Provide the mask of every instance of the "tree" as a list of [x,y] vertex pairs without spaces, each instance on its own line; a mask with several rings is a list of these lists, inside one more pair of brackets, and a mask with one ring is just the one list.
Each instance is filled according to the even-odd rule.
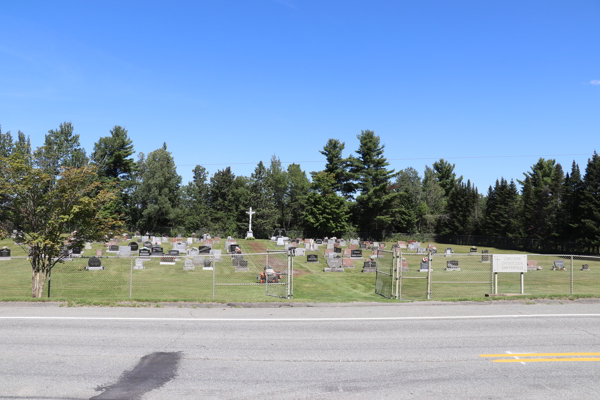
[[359,211],[355,217],[360,230],[364,236],[371,236],[378,239],[384,236],[385,230],[392,227],[394,220],[394,201],[397,195],[389,186],[391,179],[395,176],[395,172],[386,168],[389,164],[383,155],[385,146],[380,144],[380,139],[373,131],[363,130],[357,137],[360,143],[359,148],[356,152],[359,157],[350,157],[349,162],[351,166],[350,172],[359,190],[359,195],[356,200],[355,210]]
[[572,164],[571,174],[567,173],[565,178],[563,190],[563,198],[560,215],[561,215],[561,226],[562,238],[567,241],[576,241],[579,235],[581,223],[582,215],[581,205],[583,193],[583,183],[579,166],[574,160]]
[[324,155],[327,161],[324,170],[326,172],[333,175],[335,182],[333,187],[334,191],[341,193],[345,198],[350,198],[356,189],[354,185],[351,181],[351,176],[348,171],[349,165],[348,159],[342,158],[342,153],[345,147],[344,143],[336,139],[329,139],[323,149],[320,153]]
[[435,171],[426,165],[423,180],[423,199],[419,206],[419,226],[421,232],[433,232],[435,227],[438,225],[438,220],[443,217],[447,201],[444,190],[439,183],[435,175]]
[[322,171],[313,174],[313,180],[311,190],[307,196],[303,218],[306,222],[306,227],[315,237],[332,236],[340,236],[347,231],[348,225],[349,211],[346,202],[343,197],[336,194],[335,189],[336,182],[333,174]]
[[417,229],[417,224],[421,217],[419,213],[423,195],[421,185],[421,180],[417,171],[413,168],[409,167],[397,173],[396,180],[391,189],[398,193],[396,209],[401,210],[396,216],[397,219],[394,228],[396,232],[415,232]]
[[114,182],[119,189],[119,195],[111,205],[112,211],[111,212],[123,215],[126,222],[132,223],[132,212],[130,212],[133,206],[132,201],[131,194],[134,184],[135,161],[131,157],[135,152],[133,149],[132,140],[129,139],[127,130],[119,126],[115,126],[110,132],[110,136],[100,138],[98,142],[94,144],[94,150],[91,155],[92,162],[98,166],[98,173],[100,178],[108,182]]
[[532,166],[530,172],[524,173],[525,177],[524,181],[519,181],[523,186],[523,211],[522,217],[524,230],[527,237],[542,239],[548,239],[552,242],[559,238],[559,215],[564,175],[562,168],[555,160],[547,160],[540,158],[538,162]]
[[[104,212],[104,206],[115,199],[114,190],[101,184],[97,178],[97,169],[90,165],[79,167],[62,167],[56,177],[43,168],[26,163],[24,159],[17,154],[13,154],[10,158],[4,157],[0,159],[2,166],[2,180],[0,180],[0,196],[11,199],[1,205],[6,218],[0,221],[0,234],[5,237],[13,228],[19,232],[15,241],[28,251],[32,272],[32,297],[41,298],[45,284],[55,265],[64,261],[65,253],[60,251],[65,239],[64,234],[75,229],[66,248],[81,247],[85,241],[102,240],[112,232],[116,233],[121,224],[117,217]],[[37,154],[43,154],[47,149],[43,149]]]
[[280,160],[274,154],[271,159],[270,166],[267,171],[267,181],[272,191],[274,204],[279,212],[278,220],[277,223],[283,228],[286,220],[286,211],[288,191],[288,179],[287,172],[282,169]]
[[463,177],[456,178],[456,174],[454,172],[455,164],[451,164],[443,159],[441,159],[433,163],[433,169],[436,178],[440,185],[445,191],[445,196],[448,197],[453,189],[462,182]]
[[581,224],[582,229],[580,242],[589,252],[596,253],[600,252],[600,158],[594,150],[592,158],[588,160],[585,175],[583,181],[581,208],[582,215]]
[[45,142],[44,146],[36,150],[35,158],[38,165],[49,173],[54,176],[58,176],[60,172],[61,167],[81,167],[89,163],[84,149],[80,147],[79,135],[73,134],[74,128],[70,122],[60,123],[59,130],[50,130],[45,137]]
[[289,164],[287,171],[288,182],[287,199],[287,208],[286,219],[284,227],[287,231],[293,228],[298,230],[302,230],[303,222],[303,210],[306,204],[306,200],[310,187],[310,183],[305,172],[301,170],[300,165],[296,164]]
[[479,223],[479,196],[477,188],[471,185],[470,179],[466,184],[461,182],[453,188],[448,198],[446,214],[446,218],[441,221],[441,227],[440,232],[444,235],[450,235],[457,234],[462,235],[475,233]]
[[147,159],[140,152],[140,158],[137,163],[139,182],[135,190],[135,202],[141,213],[139,227],[146,231],[157,233],[165,233],[172,228],[175,216],[174,211],[178,205],[181,178],[177,173],[175,163],[171,153],[167,151],[166,144],[161,148],[149,153]]
[[237,224],[237,211],[234,195],[234,184],[236,177],[232,172],[230,166],[222,170],[218,170],[211,179],[209,195],[209,202],[211,210],[213,214],[214,226],[218,232],[227,235],[235,235],[238,229]]
[[490,186],[488,192],[483,228],[484,233],[491,236],[514,237],[519,235],[520,224],[519,223],[519,194],[515,182],[511,180],[510,185],[503,177],[501,180],[496,182],[494,188]]
[[252,226],[254,238],[270,238],[277,222],[277,210],[274,204],[272,188],[268,183],[268,172],[262,161],[260,161],[251,175],[250,180],[250,190],[251,196],[250,201],[250,205],[256,213],[252,219]]
[[0,157],[8,157],[12,154],[13,150],[13,140],[12,135],[10,131],[3,133],[2,134],[1,125],[0,128]]

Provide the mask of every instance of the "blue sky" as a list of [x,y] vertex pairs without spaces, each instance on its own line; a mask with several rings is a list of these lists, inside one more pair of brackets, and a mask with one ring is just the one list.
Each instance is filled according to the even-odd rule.
[[0,2],[0,122],[3,132],[20,130],[31,137],[34,147],[42,144],[45,133],[70,120],[89,155],[95,142],[117,124],[127,128],[137,152],[149,153],[166,141],[185,183],[190,180],[193,165],[204,165],[211,174],[230,165],[236,175],[249,175],[261,159],[267,164],[273,154],[285,162],[298,162],[306,172],[321,170],[325,163],[320,151],[330,137],[346,142],[345,156],[356,152],[360,130],[374,130],[380,137],[392,169],[415,168],[422,174],[425,166],[443,157],[456,165],[456,172],[472,181],[483,193],[498,177],[520,179],[541,156],[558,160],[568,172],[574,159],[584,171],[587,160],[600,145],[600,0],[563,1],[509,0],[447,1],[305,1],[297,0],[215,1],[51,1],[7,0]]

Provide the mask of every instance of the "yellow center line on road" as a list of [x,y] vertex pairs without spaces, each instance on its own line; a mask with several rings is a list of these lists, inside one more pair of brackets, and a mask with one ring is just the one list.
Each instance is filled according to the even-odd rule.
[[569,356],[600,356],[600,352],[585,352],[581,353],[520,353],[498,354],[481,354],[480,357],[496,357],[494,358],[501,357],[536,357]]
[[595,361],[600,361],[600,357],[587,357],[589,358],[581,357],[576,358],[538,358],[522,359],[524,358],[516,359],[504,359],[492,360],[492,362],[505,363],[512,363],[519,362],[523,363],[536,362],[581,362],[586,361],[590,362]]

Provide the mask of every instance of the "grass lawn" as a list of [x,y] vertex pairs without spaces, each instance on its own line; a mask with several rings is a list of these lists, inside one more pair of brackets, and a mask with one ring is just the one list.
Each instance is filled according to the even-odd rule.
[[[230,257],[224,256],[217,262],[215,271],[203,270],[201,265],[190,271],[183,270],[183,259],[172,265],[161,265],[158,257],[146,262],[143,270],[132,269],[135,259],[110,257],[102,259],[103,271],[86,271],[87,258],[75,259],[56,266],[52,275],[52,298],[65,300],[104,301],[136,300],[141,301],[174,301],[178,300],[236,302],[290,301],[266,295],[284,295],[286,286],[257,284],[257,277],[267,263],[279,271],[285,271],[286,255],[270,255],[268,262],[264,255],[251,255],[261,249],[280,250],[274,242],[263,240],[248,241],[238,240],[248,264],[248,271],[238,271],[232,266]],[[323,272],[326,265],[322,248],[294,258],[293,301],[308,302],[341,302],[362,301],[395,302],[375,294],[375,273],[361,273],[363,260],[354,260],[355,268],[346,268],[343,273]],[[477,256],[453,254],[450,258],[438,253],[433,257],[432,284],[432,299],[482,299],[485,293],[491,293],[491,263],[481,262],[481,250],[486,249],[491,253],[517,254],[518,252],[479,247]],[[567,271],[551,271],[552,262],[559,258],[555,256],[533,255],[528,260],[535,260],[542,269],[525,273],[525,292],[534,295],[548,295],[569,294],[572,285],[574,294],[600,295],[600,259],[588,260],[574,259],[571,272],[571,259],[564,259]],[[0,241],[0,247],[7,245],[12,251],[12,260],[0,260],[0,299],[28,299],[31,295],[31,268],[25,257],[25,252],[9,240]],[[420,259],[424,256],[409,252],[402,254],[408,263],[408,271],[403,272],[401,298],[413,300],[425,300],[427,291],[427,273],[418,271]],[[520,274],[506,273],[499,275],[499,293],[520,293]],[[455,253],[468,253],[470,247],[433,243],[441,254],[446,247],[452,247]],[[460,271],[444,271],[448,260],[459,261]],[[91,250],[85,250],[84,257],[95,255],[97,249],[107,250],[102,244],[94,244]],[[392,265],[391,255],[387,253],[384,259],[377,259],[378,264]],[[307,254],[318,254],[319,263],[307,263]],[[225,254],[223,238],[213,249],[220,249]],[[162,243],[165,253],[171,248],[170,243]],[[371,255],[371,250],[362,250],[365,259]],[[589,271],[579,271],[584,263],[589,265]],[[216,284],[213,301],[213,273]],[[386,249],[391,251],[391,243],[386,243]],[[130,240],[118,244],[127,245]],[[202,243],[193,243],[194,248]]]

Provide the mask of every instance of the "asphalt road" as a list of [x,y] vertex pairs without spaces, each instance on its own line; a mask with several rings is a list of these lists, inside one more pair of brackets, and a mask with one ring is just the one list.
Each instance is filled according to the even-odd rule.
[[278,308],[72,308],[49,306],[0,305],[0,399],[347,399],[596,399],[600,397],[600,301],[530,304],[517,303],[447,304],[354,305]]

